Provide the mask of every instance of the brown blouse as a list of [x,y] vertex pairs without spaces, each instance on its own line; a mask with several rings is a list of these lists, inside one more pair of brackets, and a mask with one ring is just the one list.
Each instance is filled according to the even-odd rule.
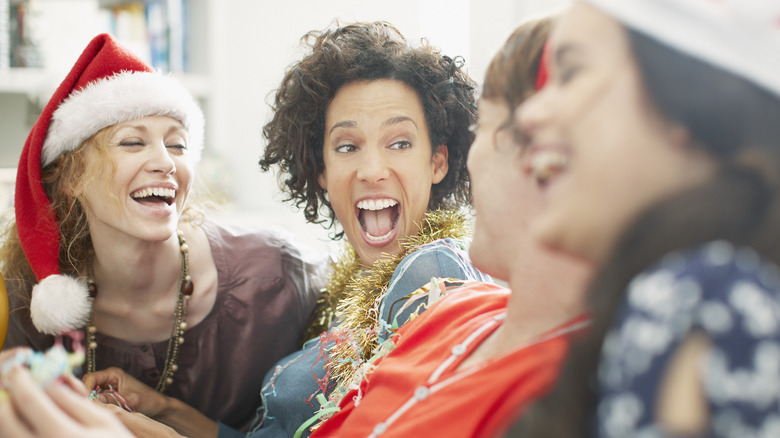
[[[229,227],[206,223],[203,228],[209,240],[218,275],[217,298],[211,311],[200,323],[188,329],[178,359],[179,368],[166,394],[184,401],[209,417],[241,430],[247,428],[261,402],[260,392],[264,375],[278,360],[299,348],[303,330],[308,326],[316,300],[326,278],[327,257],[301,249],[285,237],[286,231],[274,228],[256,229]],[[97,332],[97,370],[116,366],[153,388],[157,384],[165,361],[168,342],[132,344],[116,338],[102,335]],[[22,345],[42,350],[52,346],[53,338],[38,332],[32,324],[26,299],[9,289],[10,319],[5,348]]]

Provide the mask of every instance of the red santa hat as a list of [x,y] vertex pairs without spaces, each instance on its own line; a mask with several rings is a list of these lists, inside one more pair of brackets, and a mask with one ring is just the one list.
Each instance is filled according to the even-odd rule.
[[705,61],[733,74],[744,78],[780,96],[780,6],[780,2],[773,0],[582,0],[593,5],[628,27],[652,37],[665,44],[691,56]]
[[204,116],[191,95],[180,82],[170,76],[157,72],[133,54],[122,47],[108,34],[101,34],[94,38],[85,49],[65,79],[56,90],[33,127],[24,146],[17,171],[15,198],[16,224],[22,248],[38,280],[32,291],[31,316],[34,324],[41,333],[56,334],[85,326],[90,309],[86,281],[61,275],[59,264],[60,239],[59,222],[42,185],[41,170],[63,154],[75,150],[86,140],[104,128],[123,122],[154,115],[172,117],[180,121],[189,132],[190,140],[188,148],[192,157],[198,160],[203,143]]

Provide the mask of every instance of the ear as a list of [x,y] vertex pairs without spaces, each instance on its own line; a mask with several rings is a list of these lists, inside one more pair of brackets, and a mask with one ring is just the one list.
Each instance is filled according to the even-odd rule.
[[327,186],[326,169],[323,169],[322,171],[317,178],[318,183],[322,190],[327,190]]
[[432,183],[436,184],[442,181],[447,174],[449,169],[448,158],[448,147],[445,145],[439,145],[434,152],[432,158],[431,162],[433,173]]

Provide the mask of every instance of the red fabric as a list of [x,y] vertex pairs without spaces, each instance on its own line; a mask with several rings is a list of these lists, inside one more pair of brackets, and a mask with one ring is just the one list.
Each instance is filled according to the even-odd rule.
[[541,90],[545,86],[548,80],[549,73],[550,53],[551,49],[551,45],[549,41],[545,43],[540,61],[535,84],[535,90]]
[[74,91],[82,88],[90,82],[112,75],[121,71],[153,71],[150,67],[131,53],[118,45],[109,34],[101,34],[94,38],[85,49],[70,72],[54,93],[31,130],[22,152],[17,172],[15,195],[15,215],[20,241],[26,256],[36,276],[39,281],[51,275],[60,274],[59,265],[59,230],[57,217],[51,208],[50,201],[44,191],[41,179],[42,147],[47,134],[52,115],[62,101]]
[[[360,386],[364,396],[356,408],[354,399],[358,391],[350,391],[342,402],[341,411],[318,428],[311,437],[365,437],[370,435],[378,423],[385,421],[415,393],[415,389],[425,384],[431,375],[450,355],[453,347],[464,340],[496,315],[505,312],[509,291],[495,284],[470,283],[449,295],[415,320],[405,325],[399,332],[396,348]],[[513,351],[479,365],[481,369],[449,385],[420,401],[388,427],[381,437],[492,437],[502,431],[527,404],[547,392],[558,375],[559,367],[568,347],[568,337],[562,336]],[[453,370],[500,324],[485,332],[468,347],[467,352],[449,366],[437,381],[438,383],[458,373]]]

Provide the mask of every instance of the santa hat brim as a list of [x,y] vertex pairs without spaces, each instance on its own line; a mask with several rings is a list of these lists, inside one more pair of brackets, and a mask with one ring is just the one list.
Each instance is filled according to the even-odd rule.
[[82,89],[73,93],[59,105],[53,114],[42,152],[42,167],[48,165],[63,153],[74,150],[86,140],[102,129],[116,124],[149,116],[169,116],[180,121],[188,131],[190,138],[188,148],[194,161],[198,161],[203,146],[204,128],[204,118],[201,110],[187,89],[177,80],[171,76],[156,72],[123,71],[112,76],[92,82]]

